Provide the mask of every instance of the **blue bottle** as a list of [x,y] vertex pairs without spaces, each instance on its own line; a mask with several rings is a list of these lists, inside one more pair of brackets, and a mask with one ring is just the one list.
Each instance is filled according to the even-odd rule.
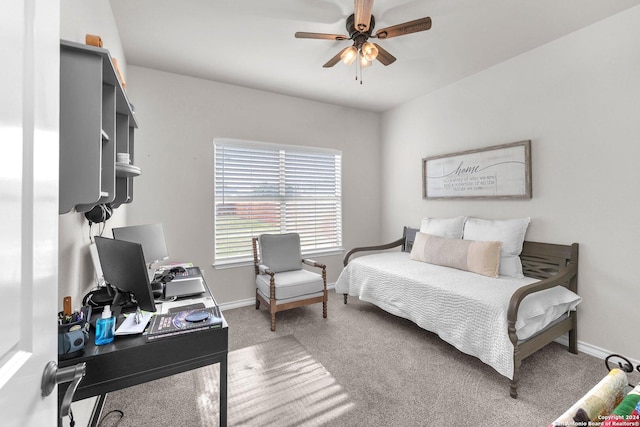
[[112,315],[109,305],[106,305],[103,310],[101,318],[98,319],[96,323],[95,342],[96,345],[102,345],[110,343],[114,340],[115,326],[115,319]]

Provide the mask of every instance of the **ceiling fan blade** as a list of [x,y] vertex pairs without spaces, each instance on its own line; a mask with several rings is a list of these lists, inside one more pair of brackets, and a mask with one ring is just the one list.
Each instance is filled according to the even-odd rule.
[[432,27],[432,22],[430,17],[427,17],[419,19],[381,29],[376,32],[375,37],[382,39],[386,39],[390,38],[409,34],[422,31],[428,30]]
[[396,61],[396,58],[376,43],[373,43],[376,47],[378,50],[378,54],[376,58],[376,59],[384,65],[387,66],[391,64]]
[[320,39],[337,40],[347,40],[350,38],[345,35],[329,34],[322,33],[300,32],[296,32],[295,35],[296,38]]
[[343,49],[339,52],[326,63],[323,66],[323,68],[328,68],[332,67],[338,63],[339,61],[340,63],[342,53],[347,49],[348,49],[348,47]]
[[354,0],[354,25],[355,29],[361,32],[366,32],[369,28],[371,19],[371,15],[373,4],[373,0]]

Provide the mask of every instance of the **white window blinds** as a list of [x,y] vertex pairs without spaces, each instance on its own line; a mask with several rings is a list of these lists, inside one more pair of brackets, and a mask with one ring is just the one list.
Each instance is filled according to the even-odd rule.
[[251,238],[264,233],[276,233],[295,232],[300,234],[303,254],[341,249],[342,241],[341,198],[341,155],[340,151],[312,148],[216,139],[214,143],[215,185],[215,263],[253,260]]

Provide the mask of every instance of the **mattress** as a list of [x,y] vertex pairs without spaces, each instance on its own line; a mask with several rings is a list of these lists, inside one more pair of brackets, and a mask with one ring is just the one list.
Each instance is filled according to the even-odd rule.
[[[462,352],[476,357],[493,368],[503,376],[513,379],[513,346],[507,333],[507,314],[510,298],[517,289],[537,281],[537,279],[504,277],[492,278],[469,272],[411,260],[406,252],[386,252],[354,258],[341,273],[335,285],[336,292],[358,297],[377,306],[390,313],[411,320],[422,328],[435,333]],[[559,317],[576,308],[582,298],[562,286],[559,286],[526,296],[520,305],[516,324],[519,340],[523,340],[535,334]]]

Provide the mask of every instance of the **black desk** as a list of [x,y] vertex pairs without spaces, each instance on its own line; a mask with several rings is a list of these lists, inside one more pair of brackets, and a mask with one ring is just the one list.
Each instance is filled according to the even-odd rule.
[[[135,385],[216,363],[220,363],[220,426],[226,426],[227,418],[227,366],[228,344],[228,325],[223,317],[223,328],[194,332],[147,342],[143,335],[117,336],[112,343],[101,346],[94,346],[94,327],[91,328],[90,341],[86,347],[83,356],[58,362],[58,366],[62,368],[86,362],[86,372],[73,397],[74,401],[104,394]],[[58,385],[58,399],[60,404],[69,383]]]

